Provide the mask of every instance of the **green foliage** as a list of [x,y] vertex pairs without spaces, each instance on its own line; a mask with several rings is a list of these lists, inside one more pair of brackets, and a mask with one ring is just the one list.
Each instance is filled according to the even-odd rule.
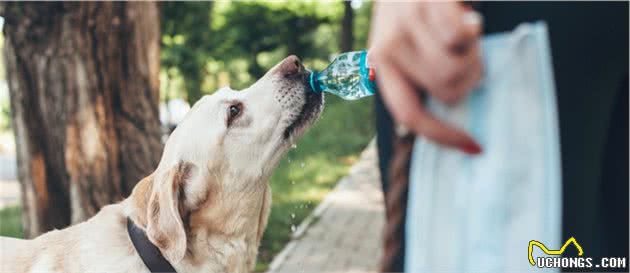
[[161,28],[162,34],[161,45],[162,49],[161,58],[161,64],[163,71],[162,81],[167,80],[163,87],[172,87],[170,79],[180,76],[185,80],[179,87],[186,90],[185,94],[180,92],[173,94],[171,90],[165,89],[160,92],[168,96],[185,96],[190,102],[194,102],[201,97],[201,83],[204,76],[204,66],[212,51],[212,44],[210,29],[213,2],[161,2],[160,6],[161,10]]
[[0,25],[0,79],[5,80],[6,78],[5,62],[4,57],[4,35],[2,31],[2,25]]
[[[338,40],[343,12],[343,2],[295,1],[220,1],[216,2],[161,2],[162,27],[161,82],[162,99],[177,97],[186,98],[192,105],[200,96],[213,92],[222,86],[229,85],[237,89],[245,88],[266,72],[271,67],[290,54],[298,55],[309,68],[321,69],[327,64],[330,57],[338,53]],[[364,3],[363,7],[355,11],[355,48],[364,48],[369,24],[370,4]]]
[[319,25],[330,21],[329,16],[318,16],[309,3],[298,3],[302,6],[296,9],[287,8],[274,8],[262,2],[235,2],[223,11],[224,23],[214,32],[216,38],[221,41],[216,49],[219,54],[228,58],[236,58],[245,57],[249,62],[248,73],[255,78],[262,76],[266,69],[260,65],[257,58],[259,53],[279,50],[283,51],[284,55],[293,54],[300,56],[313,56],[317,51],[312,42],[313,38],[313,33]]
[[0,97],[0,132],[10,131],[11,129],[11,120],[10,105],[8,96],[6,97]]
[[353,48],[358,50],[367,48],[371,14],[372,14],[372,5],[369,3],[364,3],[359,9],[355,10],[354,23],[353,29],[354,37]]
[[5,68],[4,55],[1,53],[4,52],[4,36],[0,30],[0,132],[7,131],[11,129],[10,101],[8,91],[8,86],[6,80],[6,72]]
[[18,238],[23,238],[24,235],[22,230],[21,215],[21,208],[17,206],[13,206],[11,207],[7,207],[0,210],[0,236],[4,236]]

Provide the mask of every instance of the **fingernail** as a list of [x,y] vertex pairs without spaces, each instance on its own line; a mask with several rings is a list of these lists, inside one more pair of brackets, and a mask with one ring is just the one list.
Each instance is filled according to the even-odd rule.
[[479,154],[483,151],[482,150],[481,146],[476,143],[473,142],[463,145],[461,148],[462,151],[468,154],[474,155]]

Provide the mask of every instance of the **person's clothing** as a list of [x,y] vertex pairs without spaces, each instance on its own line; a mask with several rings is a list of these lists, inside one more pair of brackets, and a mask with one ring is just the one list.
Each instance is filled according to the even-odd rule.
[[530,260],[518,254],[527,251],[530,240],[538,240],[553,248],[561,243],[561,181],[560,150],[555,91],[546,24],[542,22],[521,24],[514,31],[484,36],[481,44],[484,72],[483,80],[468,97],[456,105],[448,106],[433,98],[427,98],[426,107],[438,118],[470,133],[483,148],[483,154],[474,157],[436,144],[423,137],[416,138],[412,155],[409,183],[408,213],[407,226],[406,272],[533,272]]
[[576,237],[589,255],[596,257],[605,256],[628,256],[628,42],[628,2],[566,2],[558,3],[536,2],[530,3],[514,2],[506,3],[482,3],[481,8],[487,32],[505,31],[524,21],[545,20],[549,26],[559,111],[563,176],[563,238]]
[[389,177],[387,174],[389,166],[389,162],[392,157],[393,153],[394,124],[391,116],[385,106],[378,92],[375,95],[375,112],[377,113],[376,117],[376,130],[378,134],[377,139],[377,147],[379,162],[379,168],[381,175],[382,188],[383,192],[387,192],[389,183],[388,184]]
[[[379,168],[381,175],[381,182],[384,195],[384,199],[389,199],[386,193],[389,191],[390,186],[389,179],[390,181],[389,171],[394,149],[394,131],[392,118],[382,101],[379,94],[376,92],[375,109],[376,113],[377,147],[379,162]],[[404,271],[406,242],[405,237],[405,232],[398,232],[394,234],[389,234],[386,236],[392,236],[394,240],[398,240],[400,247],[397,253],[392,253],[392,260],[388,265],[390,272],[400,272]],[[399,201],[404,208],[398,212],[406,215],[406,210],[403,205],[407,203],[408,190],[406,188]],[[398,225],[406,226],[406,216],[403,215],[402,222]],[[386,215],[387,223],[391,224],[392,219]]]
[[[591,257],[614,256],[628,257],[628,165],[628,2],[485,2],[477,4],[483,16],[485,33],[508,31],[520,23],[543,20],[549,25],[560,124],[563,190],[562,218],[563,238],[575,237]],[[384,139],[392,135],[393,127],[389,113],[381,106],[377,111],[377,117],[383,123],[377,126],[377,136]],[[386,167],[391,159],[391,146],[379,142],[379,160],[382,173],[386,174]],[[387,185],[387,175],[382,175],[384,185]]]

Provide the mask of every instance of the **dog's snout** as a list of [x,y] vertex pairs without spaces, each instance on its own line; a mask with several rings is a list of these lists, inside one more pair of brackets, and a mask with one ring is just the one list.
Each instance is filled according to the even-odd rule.
[[279,67],[279,72],[283,74],[284,76],[288,77],[297,75],[303,73],[305,70],[300,60],[297,56],[293,55],[289,56],[283,60]]

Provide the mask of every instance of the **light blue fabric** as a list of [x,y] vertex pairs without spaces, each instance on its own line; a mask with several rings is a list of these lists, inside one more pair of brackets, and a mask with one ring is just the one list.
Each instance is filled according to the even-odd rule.
[[[428,101],[428,107],[435,115],[471,133],[484,149],[480,156],[469,156],[457,151],[441,147],[421,137],[416,139],[412,155],[407,224],[406,272],[529,272],[539,270],[529,264],[527,252],[529,240],[539,240],[551,248],[561,246],[561,177],[560,154],[554,83],[546,23],[539,22],[520,26],[511,32],[487,36],[482,41],[485,75],[480,86],[458,105],[449,107],[433,100]],[[543,254],[538,249],[533,253],[537,257]]]

